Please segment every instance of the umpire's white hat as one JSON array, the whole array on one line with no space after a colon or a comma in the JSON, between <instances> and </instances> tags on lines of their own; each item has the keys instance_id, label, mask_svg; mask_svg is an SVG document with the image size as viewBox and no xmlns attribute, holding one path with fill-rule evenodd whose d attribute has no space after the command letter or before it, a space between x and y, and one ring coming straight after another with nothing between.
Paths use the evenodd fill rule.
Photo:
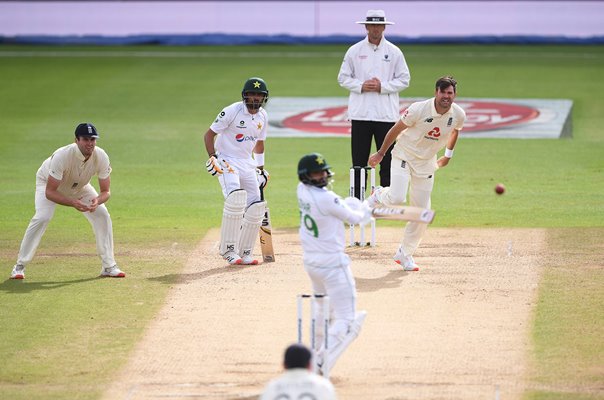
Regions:
<instances>
[{"instance_id":1,"label":"umpire's white hat","mask_svg":"<svg viewBox=\"0 0 604 400\"><path fill-rule=\"evenodd\" d=\"M363 24L368 25L366 24L385 25L391 25L395 22L387 21L383 10L368 10L366 16L366 20L362 21L357 21L356 24Z\"/></svg>"}]
</instances>

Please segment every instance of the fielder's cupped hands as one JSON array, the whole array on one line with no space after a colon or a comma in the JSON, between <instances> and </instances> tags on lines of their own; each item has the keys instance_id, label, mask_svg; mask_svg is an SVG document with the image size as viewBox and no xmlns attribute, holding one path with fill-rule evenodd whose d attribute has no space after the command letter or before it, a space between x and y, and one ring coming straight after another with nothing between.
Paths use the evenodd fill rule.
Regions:
<instances>
[{"instance_id":1,"label":"fielder's cupped hands","mask_svg":"<svg viewBox=\"0 0 604 400\"><path fill-rule=\"evenodd\" d=\"M90 199L90 204L88 208L89 208L89 212L94 212L98 208L99 202L97 197Z\"/></svg>"},{"instance_id":2,"label":"fielder's cupped hands","mask_svg":"<svg viewBox=\"0 0 604 400\"><path fill-rule=\"evenodd\" d=\"M91 207L82 201L82 198L78 199L75 199L73 202L73 207L77 209L78 211L82 212L86 212L91 211ZM96 210L96 205L95 208Z\"/></svg>"}]
</instances>

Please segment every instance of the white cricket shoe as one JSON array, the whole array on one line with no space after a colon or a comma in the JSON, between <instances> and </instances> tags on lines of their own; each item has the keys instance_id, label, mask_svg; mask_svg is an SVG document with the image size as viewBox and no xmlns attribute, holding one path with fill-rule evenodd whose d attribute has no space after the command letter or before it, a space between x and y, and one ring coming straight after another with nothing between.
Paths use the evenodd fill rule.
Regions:
<instances>
[{"instance_id":1,"label":"white cricket shoe","mask_svg":"<svg viewBox=\"0 0 604 400\"><path fill-rule=\"evenodd\" d=\"M103 267L101 271L101 277L106 277L121 278L126 277L126 274L118 268L117 264L110 267Z\"/></svg>"},{"instance_id":2,"label":"white cricket shoe","mask_svg":"<svg viewBox=\"0 0 604 400\"><path fill-rule=\"evenodd\" d=\"M242 260L241 263L243 265L256 265L259 263L258 260L249 255L244 255L241 260Z\"/></svg>"},{"instance_id":3,"label":"white cricket shoe","mask_svg":"<svg viewBox=\"0 0 604 400\"><path fill-rule=\"evenodd\" d=\"M231 265L238 265L242 264L243 260L242 259L238 254L231 250L229 251L223 255L223 258Z\"/></svg>"},{"instance_id":4,"label":"white cricket shoe","mask_svg":"<svg viewBox=\"0 0 604 400\"><path fill-rule=\"evenodd\" d=\"M406 256L404 255L402 249L402 245L397 251L394 257L393 258L396 263L401 265L405 271L419 271L419 268L415 262L412 256Z\"/></svg>"},{"instance_id":5,"label":"white cricket shoe","mask_svg":"<svg viewBox=\"0 0 604 400\"><path fill-rule=\"evenodd\" d=\"M24 274L25 266L18 264L16 264L13 268L12 272L11 273L10 279L24 279Z\"/></svg>"},{"instance_id":6,"label":"white cricket shoe","mask_svg":"<svg viewBox=\"0 0 604 400\"><path fill-rule=\"evenodd\" d=\"M383 187L379 186L377 186L374 191L365 201L367 205L371 208L374 208L383 205L381 197L381 193L383 189Z\"/></svg>"}]
</instances>

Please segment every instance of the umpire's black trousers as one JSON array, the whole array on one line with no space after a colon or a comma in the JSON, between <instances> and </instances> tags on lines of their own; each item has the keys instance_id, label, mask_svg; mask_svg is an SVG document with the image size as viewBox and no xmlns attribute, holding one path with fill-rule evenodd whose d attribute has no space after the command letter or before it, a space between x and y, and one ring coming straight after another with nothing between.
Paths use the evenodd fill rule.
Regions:
<instances>
[{"instance_id":1,"label":"umpire's black trousers","mask_svg":"<svg viewBox=\"0 0 604 400\"><path fill-rule=\"evenodd\" d=\"M367 166L368 159L371 151L372 139L375 138L376 150L380 148L388 131L395 123L391 122L363 121L359 120L351 120L351 142L352 160L353 166L363 167ZM384 187L390 186L390 175L391 155L392 145L386 153L381 162L379 171L380 179L380 185ZM355 175L355 191L354 196L360 198L360 176L357 172ZM366 187L369 187L368 174L366 177Z\"/></svg>"}]
</instances>

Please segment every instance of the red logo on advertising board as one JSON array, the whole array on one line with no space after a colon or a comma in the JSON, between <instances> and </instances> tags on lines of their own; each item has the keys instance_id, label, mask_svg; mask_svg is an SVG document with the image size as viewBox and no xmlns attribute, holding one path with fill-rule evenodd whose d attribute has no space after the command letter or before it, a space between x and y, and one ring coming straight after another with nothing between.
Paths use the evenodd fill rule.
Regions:
<instances>
[{"instance_id":1,"label":"red logo on advertising board","mask_svg":"<svg viewBox=\"0 0 604 400\"><path fill-rule=\"evenodd\" d=\"M470 134L474 132L494 130L505 127L526 123L537 118L540 114L537 109L527 106L515 104L491 101L458 101L457 104L463 108L466 113L466 120L461 134ZM283 126L301 131L347 135L350 133L350 123L347 119L347 106L339 106L307 111L285 118L282 122ZM402 113L412 102L402 100L400 104L400 109Z\"/></svg>"}]
</instances>

